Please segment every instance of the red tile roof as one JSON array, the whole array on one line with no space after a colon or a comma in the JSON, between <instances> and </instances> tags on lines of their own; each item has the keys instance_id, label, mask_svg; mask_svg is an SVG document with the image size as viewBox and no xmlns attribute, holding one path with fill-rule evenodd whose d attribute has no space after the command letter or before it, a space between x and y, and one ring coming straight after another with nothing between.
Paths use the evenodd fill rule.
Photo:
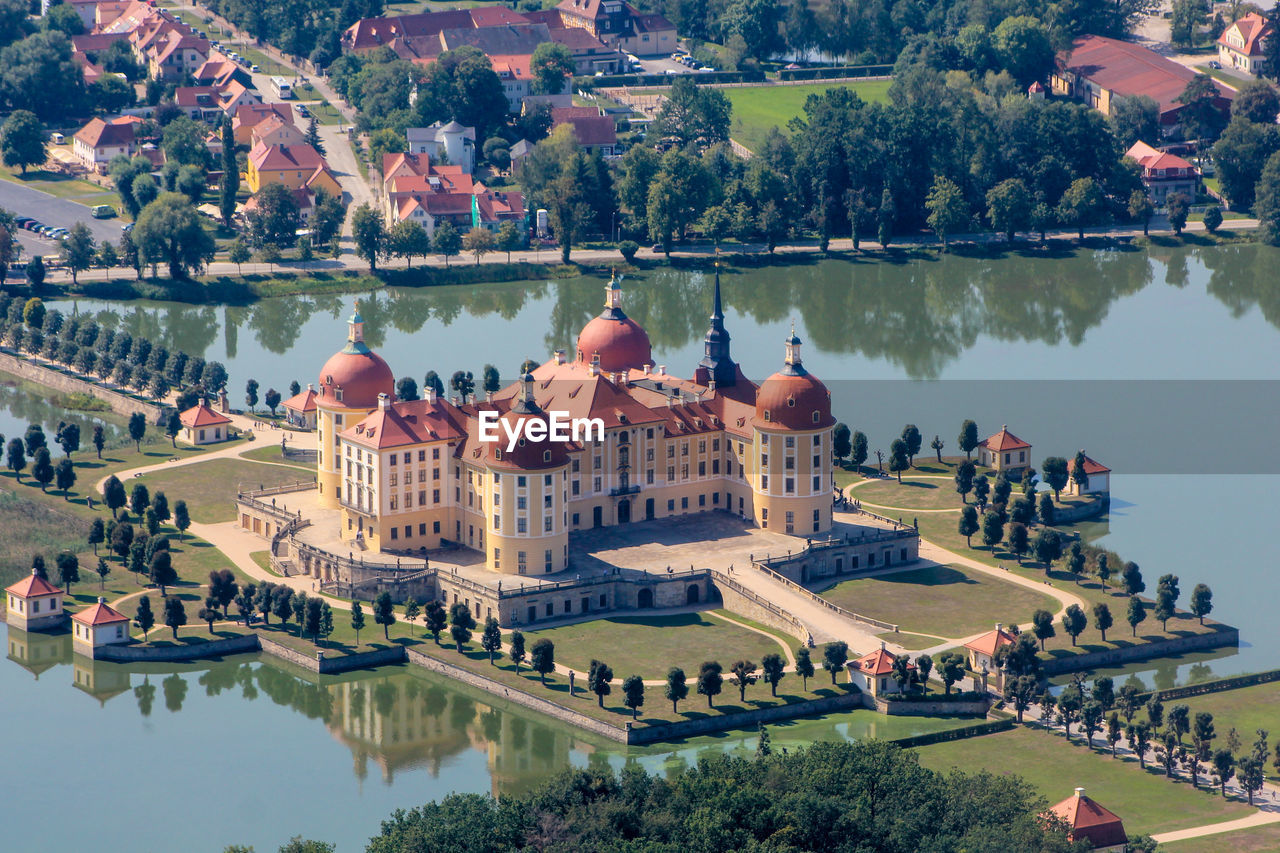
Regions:
<instances>
[{"instance_id":1,"label":"red tile roof","mask_svg":"<svg viewBox=\"0 0 1280 853\"><path fill-rule=\"evenodd\" d=\"M1145 173L1158 169L1179 169L1194 173L1195 167L1188 161L1173 154L1158 150L1140 140L1135 142L1127 152L1125 156L1132 158L1142 167Z\"/></svg>"},{"instance_id":2,"label":"red tile roof","mask_svg":"<svg viewBox=\"0 0 1280 853\"><path fill-rule=\"evenodd\" d=\"M566 124L572 126L575 137L580 145L587 146L613 145L617 143L616 127L613 118L606 116L602 116L598 114L590 116L576 116L567 118L562 121L555 119L551 130Z\"/></svg>"},{"instance_id":3,"label":"red tile roof","mask_svg":"<svg viewBox=\"0 0 1280 853\"><path fill-rule=\"evenodd\" d=\"M106 122L99 118L95 118L74 134L74 138L94 149L101 147L119 145L130 145L135 141L133 122Z\"/></svg>"},{"instance_id":4,"label":"red tile roof","mask_svg":"<svg viewBox=\"0 0 1280 853\"><path fill-rule=\"evenodd\" d=\"M1110 473L1111 469L1099 463L1086 455L1084 458L1084 470L1087 475Z\"/></svg>"},{"instance_id":5,"label":"red tile roof","mask_svg":"<svg viewBox=\"0 0 1280 853\"><path fill-rule=\"evenodd\" d=\"M455 405L438 397L434 403L426 400L400 401L375 411L344 431L342 437L354 443L373 448L383 449L440 440L456 439L462 437L466 417Z\"/></svg>"},{"instance_id":6,"label":"red tile roof","mask_svg":"<svg viewBox=\"0 0 1280 853\"><path fill-rule=\"evenodd\" d=\"M1263 52L1261 41L1271 35L1271 27L1266 18L1254 11L1238 19L1224 30L1217 40L1218 44L1226 46L1230 50L1242 53L1247 56L1261 56ZM1244 45L1242 49L1228 41L1229 34L1236 29Z\"/></svg>"},{"instance_id":7,"label":"red tile roof","mask_svg":"<svg viewBox=\"0 0 1280 853\"><path fill-rule=\"evenodd\" d=\"M91 626L96 626L121 622L128 622L129 618L110 606L100 597L98 602L85 610L73 614L71 618L76 621Z\"/></svg>"},{"instance_id":8,"label":"red tile roof","mask_svg":"<svg viewBox=\"0 0 1280 853\"><path fill-rule=\"evenodd\" d=\"M852 666L869 676L875 677L890 674L893 670L897 657L882 647L852 662ZM907 668L916 669L913 664Z\"/></svg>"},{"instance_id":9,"label":"red tile roof","mask_svg":"<svg viewBox=\"0 0 1280 853\"><path fill-rule=\"evenodd\" d=\"M1126 844L1128 840L1121 819L1115 814L1083 794L1083 789L1077 788L1075 794L1063 801L1051 807L1050 812L1064 820L1069 827L1071 840L1076 841L1087 840L1095 847L1104 847Z\"/></svg>"},{"instance_id":10,"label":"red tile roof","mask_svg":"<svg viewBox=\"0 0 1280 853\"><path fill-rule=\"evenodd\" d=\"M23 598L33 598L59 594L63 592L59 587L54 586L46 580L38 576L33 568L32 573L6 588L7 593Z\"/></svg>"},{"instance_id":11,"label":"red tile roof","mask_svg":"<svg viewBox=\"0 0 1280 853\"><path fill-rule=\"evenodd\" d=\"M979 445L995 452L1001 452L1018 449L1031 448L1030 444L1022 440L1008 431L1007 426L1002 426L1002 430L982 441Z\"/></svg>"},{"instance_id":12,"label":"red tile roof","mask_svg":"<svg viewBox=\"0 0 1280 853\"><path fill-rule=\"evenodd\" d=\"M259 143L248 155L258 172L267 171L298 170L312 172L319 168L327 166L323 156L310 145L305 143L269 146Z\"/></svg>"},{"instance_id":13,"label":"red tile roof","mask_svg":"<svg viewBox=\"0 0 1280 853\"><path fill-rule=\"evenodd\" d=\"M313 389L309 388L283 402L283 406L288 409L301 412L308 412L316 410L316 393Z\"/></svg>"},{"instance_id":14,"label":"red tile roof","mask_svg":"<svg viewBox=\"0 0 1280 853\"><path fill-rule=\"evenodd\" d=\"M1059 63L1067 71L1090 80L1096 84L1119 95L1130 96L1145 95L1157 101L1163 114L1181 109L1182 105L1175 102L1190 81L1198 75L1195 70L1174 62L1140 45L1095 35L1087 35L1075 39L1070 53L1060 57ZM1219 84L1214 83L1223 99L1230 100L1231 94Z\"/></svg>"},{"instance_id":15,"label":"red tile roof","mask_svg":"<svg viewBox=\"0 0 1280 853\"><path fill-rule=\"evenodd\" d=\"M180 418L182 425L188 428L205 427L232 423L231 419L213 409L203 402L181 413Z\"/></svg>"},{"instance_id":16,"label":"red tile roof","mask_svg":"<svg viewBox=\"0 0 1280 853\"><path fill-rule=\"evenodd\" d=\"M1001 628L997 628L982 635L966 643L963 647L987 656L994 656L1001 647L1014 644L1017 637Z\"/></svg>"}]
</instances>

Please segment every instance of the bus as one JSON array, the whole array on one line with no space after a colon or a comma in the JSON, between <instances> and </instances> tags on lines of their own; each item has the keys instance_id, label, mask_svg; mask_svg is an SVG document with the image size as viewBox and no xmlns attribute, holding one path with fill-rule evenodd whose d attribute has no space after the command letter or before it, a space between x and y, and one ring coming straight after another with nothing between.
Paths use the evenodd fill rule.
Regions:
<instances>
[{"instance_id":1,"label":"bus","mask_svg":"<svg viewBox=\"0 0 1280 853\"><path fill-rule=\"evenodd\" d=\"M271 78L271 82L272 88L276 95L283 100L287 100L292 99L292 90L290 82L284 77L276 76Z\"/></svg>"}]
</instances>

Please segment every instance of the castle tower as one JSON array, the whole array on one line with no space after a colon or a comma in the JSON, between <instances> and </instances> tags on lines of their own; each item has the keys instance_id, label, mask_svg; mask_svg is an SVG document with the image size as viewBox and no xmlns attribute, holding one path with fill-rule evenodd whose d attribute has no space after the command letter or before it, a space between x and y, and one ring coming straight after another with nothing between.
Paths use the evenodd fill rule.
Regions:
<instances>
[{"instance_id":1,"label":"castle tower","mask_svg":"<svg viewBox=\"0 0 1280 853\"><path fill-rule=\"evenodd\" d=\"M833 481L832 433L834 425L829 391L822 382L805 369L800 354L801 343L793 327L786 341L783 368L762 383L757 394L755 416L752 423L755 438L753 455L749 468L754 500L755 521L760 527L799 536L810 536L826 532L831 526Z\"/></svg>"},{"instance_id":2,"label":"castle tower","mask_svg":"<svg viewBox=\"0 0 1280 853\"><path fill-rule=\"evenodd\" d=\"M713 381L719 389L731 387L736 383L737 373L737 366L732 360L730 354L730 336L724 325L724 317L722 309L719 262L717 259L715 271L713 306L709 328L704 339L704 357L700 360L697 380L705 385Z\"/></svg>"},{"instance_id":3,"label":"castle tower","mask_svg":"<svg viewBox=\"0 0 1280 853\"><path fill-rule=\"evenodd\" d=\"M578 362L585 364L598 363L599 369L608 372L624 371L628 369L641 369L643 365L652 363L652 351L649 338L645 330L622 311L622 291L620 282L615 275L607 285L604 311L585 325L579 335L576 349Z\"/></svg>"}]
</instances>

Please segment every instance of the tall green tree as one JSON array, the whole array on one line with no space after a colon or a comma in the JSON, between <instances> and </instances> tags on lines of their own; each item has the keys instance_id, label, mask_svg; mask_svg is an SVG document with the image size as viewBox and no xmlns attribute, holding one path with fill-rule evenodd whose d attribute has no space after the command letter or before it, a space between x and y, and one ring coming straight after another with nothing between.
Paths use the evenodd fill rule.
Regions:
<instances>
[{"instance_id":1,"label":"tall green tree","mask_svg":"<svg viewBox=\"0 0 1280 853\"><path fill-rule=\"evenodd\" d=\"M462 247L462 236L450 222L446 221L437 226L431 237L431 250L444 258L446 267L449 267L449 257L459 254Z\"/></svg>"},{"instance_id":2,"label":"tall green tree","mask_svg":"<svg viewBox=\"0 0 1280 853\"><path fill-rule=\"evenodd\" d=\"M599 707L603 708L603 702L605 697L611 694L612 690L611 682L614 676L612 669L604 662L593 659L590 664L588 679L588 687L597 697Z\"/></svg>"},{"instance_id":3,"label":"tall green tree","mask_svg":"<svg viewBox=\"0 0 1280 853\"><path fill-rule=\"evenodd\" d=\"M935 179L925 204L928 214L927 221L930 228L937 234L946 250L949 236L958 232L968 224L969 218L968 205L960 188L946 177L939 176Z\"/></svg>"},{"instance_id":4,"label":"tall green tree","mask_svg":"<svg viewBox=\"0 0 1280 853\"><path fill-rule=\"evenodd\" d=\"M530 61L530 70L533 75L532 90L535 94L556 95L562 92L567 81L574 74L574 64L572 55L567 47L555 42L544 42L535 48Z\"/></svg>"},{"instance_id":5,"label":"tall green tree","mask_svg":"<svg viewBox=\"0 0 1280 853\"><path fill-rule=\"evenodd\" d=\"M389 592L383 591L377 596L373 605L374 623L380 625L384 628L384 639L389 640L389 628L397 619L392 600Z\"/></svg>"},{"instance_id":6,"label":"tall green tree","mask_svg":"<svg viewBox=\"0 0 1280 853\"><path fill-rule=\"evenodd\" d=\"M24 177L29 167L44 165L47 158L46 144L48 136L39 118L32 112L22 109L13 111L0 128L0 158L6 166L18 167Z\"/></svg>"},{"instance_id":7,"label":"tall green tree","mask_svg":"<svg viewBox=\"0 0 1280 853\"><path fill-rule=\"evenodd\" d=\"M1032 205L1032 197L1025 184L1020 178L1009 178L998 184L988 191L986 197L988 216L994 230L1004 234L1007 242L1012 242L1015 231L1027 227Z\"/></svg>"},{"instance_id":8,"label":"tall green tree","mask_svg":"<svg viewBox=\"0 0 1280 853\"><path fill-rule=\"evenodd\" d=\"M540 683L545 684L546 676L555 671L554 642L544 637L535 641L530 650L530 664L532 669L539 673Z\"/></svg>"},{"instance_id":9,"label":"tall green tree","mask_svg":"<svg viewBox=\"0 0 1280 853\"><path fill-rule=\"evenodd\" d=\"M179 193L162 193L155 201L145 207L139 215L131 236L144 262L152 264L168 263L170 278L186 278L192 272L203 268L214 256L215 246L213 238L204 226L189 199Z\"/></svg>"},{"instance_id":10,"label":"tall green tree","mask_svg":"<svg viewBox=\"0 0 1280 853\"><path fill-rule=\"evenodd\" d=\"M187 624L187 615L183 601L176 596L171 597L164 597L164 624L171 629L173 637L177 638L179 628Z\"/></svg>"},{"instance_id":11,"label":"tall green tree","mask_svg":"<svg viewBox=\"0 0 1280 853\"><path fill-rule=\"evenodd\" d=\"M221 165L222 171L219 194L219 209L224 227L230 228L235 212L240 183L235 144L230 117L225 117L221 125L222 161Z\"/></svg>"},{"instance_id":12,"label":"tall green tree","mask_svg":"<svg viewBox=\"0 0 1280 853\"><path fill-rule=\"evenodd\" d=\"M494 666L495 656L501 653L502 640L500 627L496 618L489 616L486 621L481 640L481 647L488 654L490 664Z\"/></svg>"},{"instance_id":13,"label":"tall green tree","mask_svg":"<svg viewBox=\"0 0 1280 853\"><path fill-rule=\"evenodd\" d=\"M356 254L368 263L371 274L376 272L378 258L386 253L387 235L381 211L374 209L367 202L356 208L352 216L352 231Z\"/></svg>"},{"instance_id":14,"label":"tall green tree","mask_svg":"<svg viewBox=\"0 0 1280 853\"><path fill-rule=\"evenodd\" d=\"M708 707L714 707L714 697L722 691L723 680L722 667L718 662L712 661L702 662L696 684L697 694L707 696Z\"/></svg>"}]
</instances>

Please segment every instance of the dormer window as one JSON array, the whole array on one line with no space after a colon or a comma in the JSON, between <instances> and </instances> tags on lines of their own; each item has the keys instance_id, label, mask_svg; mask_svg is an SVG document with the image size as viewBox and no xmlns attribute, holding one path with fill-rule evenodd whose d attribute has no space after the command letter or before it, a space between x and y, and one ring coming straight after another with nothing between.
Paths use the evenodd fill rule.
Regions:
<instances>
[{"instance_id":1,"label":"dormer window","mask_svg":"<svg viewBox=\"0 0 1280 853\"><path fill-rule=\"evenodd\" d=\"M548 463L551 462L551 450L545 450L543 456L543 461Z\"/></svg>"},{"instance_id":2,"label":"dormer window","mask_svg":"<svg viewBox=\"0 0 1280 853\"><path fill-rule=\"evenodd\" d=\"M813 423L819 423L820 419L820 414L819 410L814 410L812 417Z\"/></svg>"},{"instance_id":3,"label":"dormer window","mask_svg":"<svg viewBox=\"0 0 1280 853\"><path fill-rule=\"evenodd\" d=\"M788 407L795 407L795 401L794 397L788 397L787 404Z\"/></svg>"},{"instance_id":4,"label":"dormer window","mask_svg":"<svg viewBox=\"0 0 1280 853\"><path fill-rule=\"evenodd\" d=\"M770 410L765 409L764 412L764 419L767 423L771 421L771 414Z\"/></svg>"}]
</instances>

